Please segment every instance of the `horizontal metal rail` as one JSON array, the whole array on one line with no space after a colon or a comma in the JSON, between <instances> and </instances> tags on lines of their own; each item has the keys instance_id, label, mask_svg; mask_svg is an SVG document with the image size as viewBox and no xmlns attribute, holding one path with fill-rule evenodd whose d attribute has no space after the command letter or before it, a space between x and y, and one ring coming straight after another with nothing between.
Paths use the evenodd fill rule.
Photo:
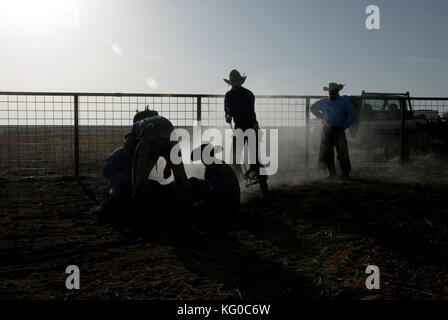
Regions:
<instances>
[{"instance_id":1,"label":"horizontal metal rail","mask_svg":"<svg viewBox=\"0 0 448 320\"><path fill-rule=\"evenodd\" d=\"M218 98L222 98L225 96L222 94L175 94L153 93L101 93L79 92L36 92L0 91L0 95L21 95L44 96L101 96L124 97L128 96L145 97L183 97ZM325 97L321 95L256 95L257 97L268 98L309 98L313 99Z\"/></svg>"},{"instance_id":2,"label":"horizontal metal rail","mask_svg":"<svg viewBox=\"0 0 448 320\"><path fill-rule=\"evenodd\" d=\"M411 95L410 99L413 100L432 100L437 101L448 100L448 97L412 97Z\"/></svg>"},{"instance_id":3,"label":"horizontal metal rail","mask_svg":"<svg viewBox=\"0 0 448 320\"><path fill-rule=\"evenodd\" d=\"M224 94L177 94L155 93L111 93L89 92L36 92L14 91L0 91L0 95L21 95L44 96L102 96L121 97L125 96L150 97L195 97L208 98L206 97L215 98L223 98ZM316 99L326 97L326 95L256 95L257 97L266 98L305 98ZM402 97L403 93L371 93L369 92L364 95L370 97L375 96L398 96ZM410 99L415 100L448 100L448 97L424 97L420 96L416 97L411 96Z\"/></svg>"}]
</instances>

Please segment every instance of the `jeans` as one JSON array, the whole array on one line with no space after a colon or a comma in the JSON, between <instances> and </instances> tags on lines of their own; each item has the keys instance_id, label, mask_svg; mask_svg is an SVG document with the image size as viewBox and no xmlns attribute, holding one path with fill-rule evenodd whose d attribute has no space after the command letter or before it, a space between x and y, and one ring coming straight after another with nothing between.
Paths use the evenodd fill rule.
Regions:
<instances>
[{"instance_id":1,"label":"jeans","mask_svg":"<svg viewBox=\"0 0 448 320\"><path fill-rule=\"evenodd\" d=\"M255 131L255 150L251 150L248 145L244 147L248 142L248 138L244 136L243 148L241 149L237 148L237 140L234 135L232 142L232 147L233 165L241 174L241 167L237 163L237 159L239 160L241 158L241 154L246 148L248 154L251 154L251 159L255 158L255 163L250 163L250 170L256 172L258 176L260 173L260 169L262 165L260 161L259 149L259 145L260 141L259 140L257 131L251 128L246 130L251 130ZM255 154L252 153L255 151ZM265 178L265 176L262 177Z\"/></svg>"},{"instance_id":2,"label":"jeans","mask_svg":"<svg viewBox=\"0 0 448 320\"><path fill-rule=\"evenodd\" d=\"M338 127L324 126L322 130L321 140L318 164L318 169L328 169L330 174L332 175L336 174L336 171L334 157L334 150L336 149L339 165L343 175L347 175L351 170L351 166L346 136L345 131L343 127Z\"/></svg>"}]
</instances>

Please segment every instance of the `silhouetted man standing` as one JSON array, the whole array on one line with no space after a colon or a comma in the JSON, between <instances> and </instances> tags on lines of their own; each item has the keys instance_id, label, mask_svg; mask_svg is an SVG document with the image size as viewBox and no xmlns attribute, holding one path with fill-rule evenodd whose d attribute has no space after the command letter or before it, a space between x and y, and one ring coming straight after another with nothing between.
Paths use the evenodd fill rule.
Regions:
<instances>
[{"instance_id":1,"label":"silhouetted man standing","mask_svg":"<svg viewBox=\"0 0 448 320\"><path fill-rule=\"evenodd\" d=\"M329 93L329 98L322 99L313 104L310 109L313 114L324 122L324 126L322 132L318 165L319 169L328 169L329 173L328 179L336 177L336 170L334 160L334 150L336 148L337 156L342 173L342 177L347 178L351 169L349 154L345 130L349 127L356 117L356 113L352 104L349 99L339 96L339 92L345 86L333 82L327 87L322 88Z\"/></svg>"},{"instance_id":2,"label":"silhouetted man standing","mask_svg":"<svg viewBox=\"0 0 448 320\"><path fill-rule=\"evenodd\" d=\"M233 118L235 125L235 129L241 129L242 131L251 130L255 130L256 144L256 163L250 165L250 170L255 172L257 176L261 191L265 194L268 192L267 179L267 175L260 175L260 170L261 164L259 160L259 147L258 134L259 126L256 118L255 107L255 97L253 93L241 85L246 81L246 76L242 76L237 70L232 70L229 75L229 79L223 79L226 83L232 86L232 89L227 92L225 96L225 115L227 123L231 123ZM239 159L240 154L237 154L236 137L233 137L233 163L236 164L236 159Z\"/></svg>"}]
</instances>

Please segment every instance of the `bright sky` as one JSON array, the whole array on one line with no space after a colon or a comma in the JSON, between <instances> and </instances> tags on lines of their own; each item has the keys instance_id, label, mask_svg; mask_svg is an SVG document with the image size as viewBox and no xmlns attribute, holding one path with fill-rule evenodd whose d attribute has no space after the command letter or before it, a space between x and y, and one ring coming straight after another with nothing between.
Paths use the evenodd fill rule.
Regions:
<instances>
[{"instance_id":1,"label":"bright sky","mask_svg":"<svg viewBox=\"0 0 448 320\"><path fill-rule=\"evenodd\" d=\"M94 92L191 93L224 94L228 87L223 80L233 67L248 75L246 85L256 94L324 94L321 87L332 81L346 83L343 94L360 94L361 90L392 92L410 91L413 96L448 96L448 0L268 0L10 0L0 0L0 91L71 91ZM369 30L365 27L366 7L371 4L379 6L381 30Z\"/></svg>"}]
</instances>

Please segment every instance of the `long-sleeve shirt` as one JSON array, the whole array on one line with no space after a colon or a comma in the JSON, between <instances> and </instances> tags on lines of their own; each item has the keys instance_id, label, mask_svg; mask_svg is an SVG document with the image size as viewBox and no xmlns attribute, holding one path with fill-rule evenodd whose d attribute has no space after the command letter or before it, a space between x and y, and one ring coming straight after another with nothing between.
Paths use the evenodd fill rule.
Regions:
<instances>
[{"instance_id":1,"label":"long-sleeve shirt","mask_svg":"<svg viewBox=\"0 0 448 320\"><path fill-rule=\"evenodd\" d=\"M113 151L107 160L102 172L103 176L111 182L126 182L131 179L131 161L126 155L122 146Z\"/></svg>"},{"instance_id":2,"label":"long-sleeve shirt","mask_svg":"<svg viewBox=\"0 0 448 320\"><path fill-rule=\"evenodd\" d=\"M310 107L310 111L317 117L322 119L327 125L348 128L356 118L356 112L353 105L349 99L344 97L338 96L334 101L329 98L325 98L320 100L315 103Z\"/></svg>"},{"instance_id":3,"label":"long-sleeve shirt","mask_svg":"<svg viewBox=\"0 0 448 320\"><path fill-rule=\"evenodd\" d=\"M224 106L226 117L231 116L235 123L235 127L240 129L245 130L254 126L257 122L255 111L255 97L253 93L249 90L241 86L238 91L233 90L229 90L225 95Z\"/></svg>"}]
</instances>

